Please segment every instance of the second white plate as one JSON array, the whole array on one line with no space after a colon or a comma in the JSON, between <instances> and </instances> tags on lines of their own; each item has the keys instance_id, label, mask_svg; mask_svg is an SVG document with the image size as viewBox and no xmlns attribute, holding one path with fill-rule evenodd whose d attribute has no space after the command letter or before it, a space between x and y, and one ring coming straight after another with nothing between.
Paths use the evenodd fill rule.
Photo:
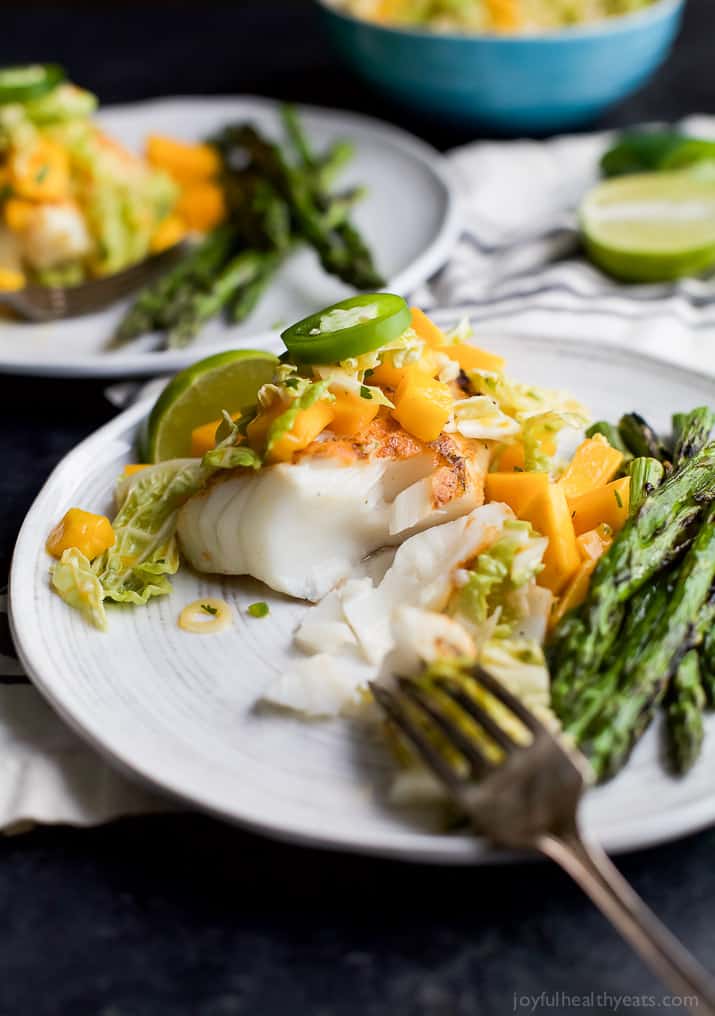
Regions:
<instances>
[{"instance_id":1,"label":"second white plate","mask_svg":"<svg viewBox=\"0 0 715 1016\"><path fill-rule=\"evenodd\" d=\"M467 836L440 834L419 816L390 807L385 796L395 765L381 738L348 719L306 723L286 713L255 709L262 691L291 655L292 632L307 607L250 581L199 576L184 567L174 581L174 592L142 609L111 609L108 633L96 631L50 591L44 542L50 528L70 505L106 512L110 509L115 478L132 455L136 431L150 407L146 402L127 411L71 452L54 472L29 513L19 538L12 567L10 601L12 626L19 654L30 676L66 720L115 763L202 808L269 834L322 845L442 862L492 861L499 857ZM615 420L626 410L639 410L659 429L668 430L671 412L715 401L715 381L635 355L575 343L503 337L488 344L505 356L516 378L570 390L600 417ZM617 780L588 794L584 806L585 829L611 850L640 847L686 833L715 820L715 717L708 717L704 755L685 780L670 778L661 764L658 730L650 730ZM177 616L184 605L213 594L229 601L235 622L229 630L213 636L192 635L178 629ZM257 599L270 603L270 616L259 620L246 616L246 606Z\"/></svg>"},{"instance_id":2,"label":"second white plate","mask_svg":"<svg viewBox=\"0 0 715 1016\"><path fill-rule=\"evenodd\" d=\"M355 156L340 179L340 187L364 185L368 194L355 210L354 219L369 244L390 291L406 294L424 281L447 260L458 230L454 198L444 160L433 149L397 128L351 113L304 107L298 109L307 132L319 151L338 139L349 139L355 143ZM0 372L50 376L105 377L170 373L220 349L267 344L285 325L355 292L323 272L313 252L305 248L289 258L248 321L230 328L218 321L211 322L192 345L182 350L152 352L149 341L140 339L117 350L108 350L109 338L129 301L92 315L49 324L32 324L0 318ZM107 132L135 151L141 151L147 134L161 133L192 141L203 139L230 122L251 121L273 137L281 137L279 105L271 100L249 97L163 99L104 109L98 118Z\"/></svg>"}]
</instances>

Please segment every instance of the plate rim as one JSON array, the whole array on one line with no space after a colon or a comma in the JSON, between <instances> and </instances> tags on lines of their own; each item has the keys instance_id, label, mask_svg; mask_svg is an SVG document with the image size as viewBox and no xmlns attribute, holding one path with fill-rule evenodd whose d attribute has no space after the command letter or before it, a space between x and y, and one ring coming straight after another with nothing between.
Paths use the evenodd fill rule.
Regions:
<instances>
[{"instance_id":1,"label":"plate rim","mask_svg":"<svg viewBox=\"0 0 715 1016\"><path fill-rule=\"evenodd\" d=\"M387 281L385 289L405 296L422 284L444 265L458 238L460 229L457 186L446 157L427 142L400 127L371 116L327 106L299 103L295 105L299 112L329 120L339 119L348 133L352 124L387 140L392 146L423 166L440 186L445 198L445 212L439 228L430 245L402 271ZM55 363L25 360L21 355L10 359L0 354L0 375L73 378L149 376L177 371L199 359L227 348L225 343L211 343L198 347L192 344L183 350L166 351L160 354L142 351L120 356L115 354L76 354L70 359ZM243 103L263 110L276 111L282 104L281 100L249 94L235 95L186 95L164 96L100 107L95 117L100 121L156 108L159 114L170 105L215 106ZM245 337L243 345L262 345L275 340L277 332L269 330Z\"/></svg>"},{"instance_id":2,"label":"plate rim","mask_svg":"<svg viewBox=\"0 0 715 1016\"><path fill-rule=\"evenodd\" d=\"M67 724L113 766L136 782L160 790L165 795L258 834L304 846L385 857L416 863L459 864L502 864L525 858L485 847L484 843L470 836L416 833L405 824L405 830L378 836L368 834L314 833L308 826L287 828L284 823L253 818L238 808L230 811L209 804L172 782L171 777L152 775L141 761L128 758L123 751L106 745L95 725L85 723L73 713L70 697L54 686L50 667L34 656L30 639L25 638L25 625L35 603L36 593L33 581L23 583L23 574L33 576L38 548L36 534L31 532L35 517L77 459L86 458L95 445L102 446L138 424L151 408L155 398L150 395L116 416L69 451L54 468L31 505L19 531L12 558L8 590L10 629L19 659L33 685ZM600 842L611 854L643 849L686 836L715 823L715 790L710 798L687 802L667 812L640 819L637 829L625 819L617 818L605 828ZM553 350L615 364L625 363L642 369L644 361L650 370L712 386L715 395L715 378L709 373L675 365L635 350L611 348L592 341L529 335L505 330L491 334L496 342L500 336Z\"/></svg>"}]
</instances>

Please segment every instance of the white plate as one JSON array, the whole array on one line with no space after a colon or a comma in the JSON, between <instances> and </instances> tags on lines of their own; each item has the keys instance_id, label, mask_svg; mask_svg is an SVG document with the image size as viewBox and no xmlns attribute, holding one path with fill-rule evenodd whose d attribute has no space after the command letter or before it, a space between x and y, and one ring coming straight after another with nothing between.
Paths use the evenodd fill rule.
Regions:
<instances>
[{"instance_id":1,"label":"white plate","mask_svg":"<svg viewBox=\"0 0 715 1016\"><path fill-rule=\"evenodd\" d=\"M355 142L355 156L340 177L340 188L363 184L369 192L356 209L353 218L372 248L379 269L388 282L386 289L405 295L432 275L447 259L458 230L454 199L445 161L427 145L397 128L351 113L300 107L303 122L318 151L340 138ZM285 325L355 292L323 272L312 250L299 250L281 270L248 321L229 328L219 321L211 322L187 349L152 353L149 339L140 339L117 350L107 350L108 341L129 300L94 315L43 325L0 320L0 372L55 376L122 376L173 372L218 349L266 344ZM148 133L162 133L188 140L202 139L229 122L249 120L275 137L282 136L277 102L252 97L163 99L104 109L98 118L108 132L133 150L140 151Z\"/></svg>"},{"instance_id":2,"label":"white plate","mask_svg":"<svg viewBox=\"0 0 715 1016\"><path fill-rule=\"evenodd\" d=\"M412 815L389 808L383 798L394 764L379 738L366 737L360 725L346 720L304 723L287 714L253 709L261 691L291 652L291 634L305 608L251 581L198 577L185 568L175 579L173 594L140 609L112 609L108 634L97 633L50 592L44 541L52 524L73 504L104 512L109 508L114 480L125 462L131 460L134 434L149 407L145 402L127 411L71 452L54 472L29 513L18 540L11 575L11 618L18 651L29 675L62 715L113 762L198 806L271 835L322 845L442 862L489 861L495 856L465 836L436 834ZM506 356L517 378L568 389L586 402L597 416L616 420L624 410L638 409L662 430L669 427L671 412L715 401L715 381L638 356L567 342L501 337L490 346ZM715 728L711 717L703 757L685 780L671 779L660 764L657 731L649 731L625 771L611 784L588 793L584 809L585 827L611 850L640 847L679 835L715 821ZM175 622L182 606L208 594L223 597L233 606L234 626L215 637L182 633ZM270 617L258 620L246 616L245 606L258 599L270 602Z\"/></svg>"}]
</instances>

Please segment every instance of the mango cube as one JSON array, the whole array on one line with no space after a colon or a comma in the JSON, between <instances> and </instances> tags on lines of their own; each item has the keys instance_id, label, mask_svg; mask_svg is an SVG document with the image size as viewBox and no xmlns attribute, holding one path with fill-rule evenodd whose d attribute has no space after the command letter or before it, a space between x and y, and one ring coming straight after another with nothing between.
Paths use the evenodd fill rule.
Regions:
<instances>
[{"instance_id":1,"label":"mango cube","mask_svg":"<svg viewBox=\"0 0 715 1016\"><path fill-rule=\"evenodd\" d=\"M333 420L334 412L332 403L321 399L308 408L299 411L291 428L276 441L268 454L267 461L271 463L290 461L294 453L306 448Z\"/></svg>"},{"instance_id":2,"label":"mango cube","mask_svg":"<svg viewBox=\"0 0 715 1016\"><path fill-rule=\"evenodd\" d=\"M559 482L570 501L596 488L603 486L613 479L623 462L623 454L617 449L611 447L601 434L585 440L580 444Z\"/></svg>"},{"instance_id":3,"label":"mango cube","mask_svg":"<svg viewBox=\"0 0 715 1016\"><path fill-rule=\"evenodd\" d=\"M332 431L337 435L349 437L359 433L371 423L379 411L379 404L374 400L364 398L351 392L340 390L335 392L335 400L332 405L334 415L330 425Z\"/></svg>"},{"instance_id":4,"label":"mango cube","mask_svg":"<svg viewBox=\"0 0 715 1016\"><path fill-rule=\"evenodd\" d=\"M88 512L78 508L71 508L49 535L46 545L47 552L59 559L67 548L76 548L90 561L97 557L114 544L116 537L109 519L104 516Z\"/></svg>"},{"instance_id":5,"label":"mango cube","mask_svg":"<svg viewBox=\"0 0 715 1016\"><path fill-rule=\"evenodd\" d=\"M579 535L596 528L600 524L607 524L614 533L620 532L628 517L629 508L630 477L624 477L569 501L575 532Z\"/></svg>"},{"instance_id":6,"label":"mango cube","mask_svg":"<svg viewBox=\"0 0 715 1016\"><path fill-rule=\"evenodd\" d=\"M522 517L531 523L536 531L548 538L548 545L543 558L544 568L537 578L538 583L550 589L557 596L578 569L581 562L579 554L569 506L563 491L557 484L549 483L543 492L531 500L522 511Z\"/></svg>"},{"instance_id":7,"label":"mango cube","mask_svg":"<svg viewBox=\"0 0 715 1016\"><path fill-rule=\"evenodd\" d=\"M485 488L486 497L488 501L502 502L508 505L517 517L522 519L524 511L531 500L545 492L550 482L548 473L522 472L497 472L487 474Z\"/></svg>"},{"instance_id":8,"label":"mango cube","mask_svg":"<svg viewBox=\"0 0 715 1016\"><path fill-rule=\"evenodd\" d=\"M451 414L454 401L449 386L435 380L421 371L413 370L408 373L398 387L395 398L396 407L391 413L405 430L423 442L435 441L439 437Z\"/></svg>"}]
</instances>

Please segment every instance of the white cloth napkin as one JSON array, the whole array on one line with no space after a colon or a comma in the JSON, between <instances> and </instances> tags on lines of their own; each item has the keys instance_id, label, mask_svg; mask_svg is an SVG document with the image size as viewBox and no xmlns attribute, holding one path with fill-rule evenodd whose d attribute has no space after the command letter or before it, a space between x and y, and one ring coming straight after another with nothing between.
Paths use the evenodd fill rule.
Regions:
<instances>
[{"instance_id":1,"label":"white cloth napkin","mask_svg":"<svg viewBox=\"0 0 715 1016\"><path fill-rule=\"evenodd\" d=\"M576 213L582 194L597 179L598 159L609 143L608 134L556 138L545 142L523 141L475 144L454 151L449 158L458 186L463 234L447 266L412 298L437 315L457 312L469 316L479 334L498 331L594 340L635 349L715 375L715 280L689 279L676 284L626 287L611 281L579 255ZM9 639L6 598L0 594L0 829L16 830L34 822L91 825L125 814L163 809L172 806L117 774L61 722L25 679ZM682 126L695 135L715 138L715 118L693 117ZM124 405L136 395L136 385L110 388L108 395L116 405Z\"/></svg>"}]
</instances>

